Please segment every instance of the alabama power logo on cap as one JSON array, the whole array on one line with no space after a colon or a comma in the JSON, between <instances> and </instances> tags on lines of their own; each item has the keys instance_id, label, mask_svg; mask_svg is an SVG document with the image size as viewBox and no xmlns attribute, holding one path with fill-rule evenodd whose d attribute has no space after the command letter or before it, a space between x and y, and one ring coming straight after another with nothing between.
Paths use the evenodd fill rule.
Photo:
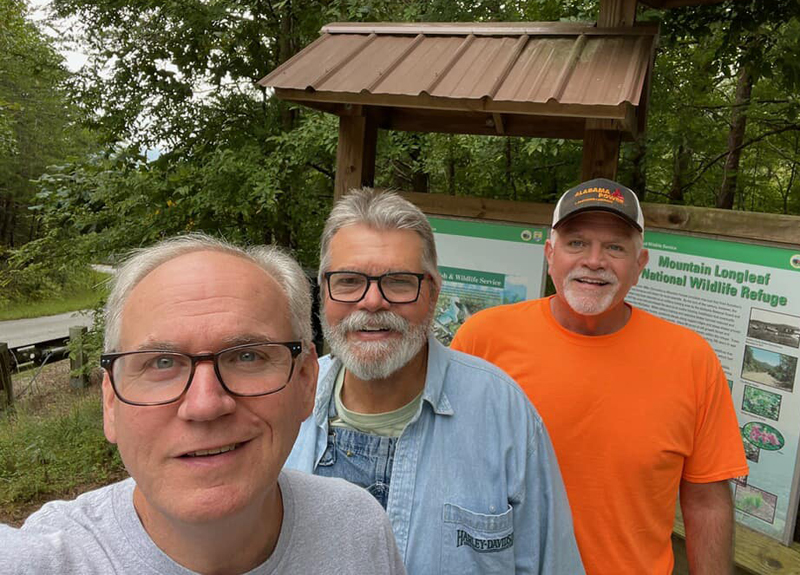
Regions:
<instances>
[{"instance_id":1,"label":"alabama power logo on cap","mask_svg":"<svg viewBox=\"0 0 800 575\"><path fill-rule=\"evenodd\" d=\"M612 203L625 204L625 198L620 189L616 188L613 192L606 188L597 187L594 187L579 191L575 195L576 198L580 198L574 203L577 205L587 201L602 201ZM588 194L594 194L594 197L581 197Z\"/></svg>"}]
</instances>

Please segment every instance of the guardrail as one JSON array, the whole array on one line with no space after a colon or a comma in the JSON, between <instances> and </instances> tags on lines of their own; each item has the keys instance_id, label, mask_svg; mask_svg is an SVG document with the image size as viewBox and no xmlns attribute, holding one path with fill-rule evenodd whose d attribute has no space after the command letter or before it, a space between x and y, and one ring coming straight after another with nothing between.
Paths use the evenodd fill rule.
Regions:
<instances>
[{"instance_id":1,"label":"guardrail","mask_svg":"<svg viewBox=\"0 0 800 575\"><path fill-rule=\"evenodd\" d=\"M4 342L0 342L0 412L13 405L16 398L14 392L12 378L12 371L19 372L22 367L39 365L43 366L46 362L58 361L70 358L70 368L72 372L82 367L87 359L80 343L87 330L84 326L70 327L68 337L58 338L11 348ZM74 388L82 388L87 386L86 376L81 375L70 376L70 385ZM77 352L70 354L69 341L76 341L77 345L73 347Z\"/></svg>"}]
</instances>

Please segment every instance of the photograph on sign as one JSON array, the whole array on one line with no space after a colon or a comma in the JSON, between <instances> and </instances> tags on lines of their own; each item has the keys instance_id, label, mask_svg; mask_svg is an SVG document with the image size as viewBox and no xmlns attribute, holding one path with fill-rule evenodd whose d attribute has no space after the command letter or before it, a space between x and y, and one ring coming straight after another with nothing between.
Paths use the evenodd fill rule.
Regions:
<instances>
[{"instance_id":1,"label":"photograph on sign","mask_svg":"<svg viewBox=\"0 0 800 575\"><path fill-rule=\"evenodd\" d=\"M434 316L433 326L434 334L445 346L449 344L460 326L473 314L485 308L538 298L544 294L545 272L544 244L547 237L547 228L451 218L429 217L433 229L437 249L442 286Z\"/></svg>"},{"instance_id":2,"label":"photograph on sign","mask_svg":"<svg viewBox=\"0 0 800 575\"><path fill-rule=\"evenodd\" d=\"M794 384L798 358L760 348L746 345L743 362L741 378L746 380L759 383L792 393Z\"/></svg>"},{"instance_id":3,"label":"photograph on sign","mask_svg":"<svg viewBox=\"0 0 800 575\"><path fill-rule=\"evenodd\" d=\"M800 317L757 308L752 308L747 336L751 338L796 348L800 347Z\"/></svg>"},{"instance_id":4,"label":"photograph on sign","mask_svg":"<svg viewBox=\"0 0 800 575\"><path fill-rule=\"evenodd\" d=\"M798 364L800 337L800 267L793 265L797 250L673 233L646 231L644 243L650 254L649 262L627 298L630 303L669 320L690 328L702 335L714 349L723 367L737 412L746 456L750 470L746 485L736 482L735 503L737 521L787 544L792 540L797 514L800 477L800 402Z\"/></svg>"}]
</instances>

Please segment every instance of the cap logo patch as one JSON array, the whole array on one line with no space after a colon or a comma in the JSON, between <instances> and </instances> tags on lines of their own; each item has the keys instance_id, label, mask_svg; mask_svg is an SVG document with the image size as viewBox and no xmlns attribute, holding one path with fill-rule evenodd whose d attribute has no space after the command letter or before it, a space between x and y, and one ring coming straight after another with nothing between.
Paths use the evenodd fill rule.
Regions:
<instances>
[{"instance_id":1,"label":"cap logo patch","mask_svg":"<svg viewBox=\"0 0 800 575\"><path fill-rule=\"evenodd\" d=\"M576 206L588 201L597 201L609 203L613 203L625 205L625 198L619 189L615 189L613 192L607 188L589 188L580 191L575 194L576 198L589 194L594 194L596 197L589 197L580 199L575 202Z\"/></svg>"}]
</instances>

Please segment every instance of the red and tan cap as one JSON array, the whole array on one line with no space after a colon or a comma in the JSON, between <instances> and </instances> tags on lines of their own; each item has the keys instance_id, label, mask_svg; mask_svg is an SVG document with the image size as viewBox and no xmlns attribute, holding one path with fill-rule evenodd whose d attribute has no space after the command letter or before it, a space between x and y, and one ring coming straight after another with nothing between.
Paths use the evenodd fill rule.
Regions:
<instances>
[{"instance_id":1,"label":"red and tan cap","mask_svg":"<svg viewBox=\"0 0 800 575\"><path fill-rule=\"evenodd\" d=\"M644 226L644 219L637 196L632 190L616 182L602 178L597 178L580 184L570 189L562 195L557 204L554 213L552 227L556 228L566 220L580 213L591 211L604 211L617 215L642 233Z\"/></svg>"}]
</instances>

